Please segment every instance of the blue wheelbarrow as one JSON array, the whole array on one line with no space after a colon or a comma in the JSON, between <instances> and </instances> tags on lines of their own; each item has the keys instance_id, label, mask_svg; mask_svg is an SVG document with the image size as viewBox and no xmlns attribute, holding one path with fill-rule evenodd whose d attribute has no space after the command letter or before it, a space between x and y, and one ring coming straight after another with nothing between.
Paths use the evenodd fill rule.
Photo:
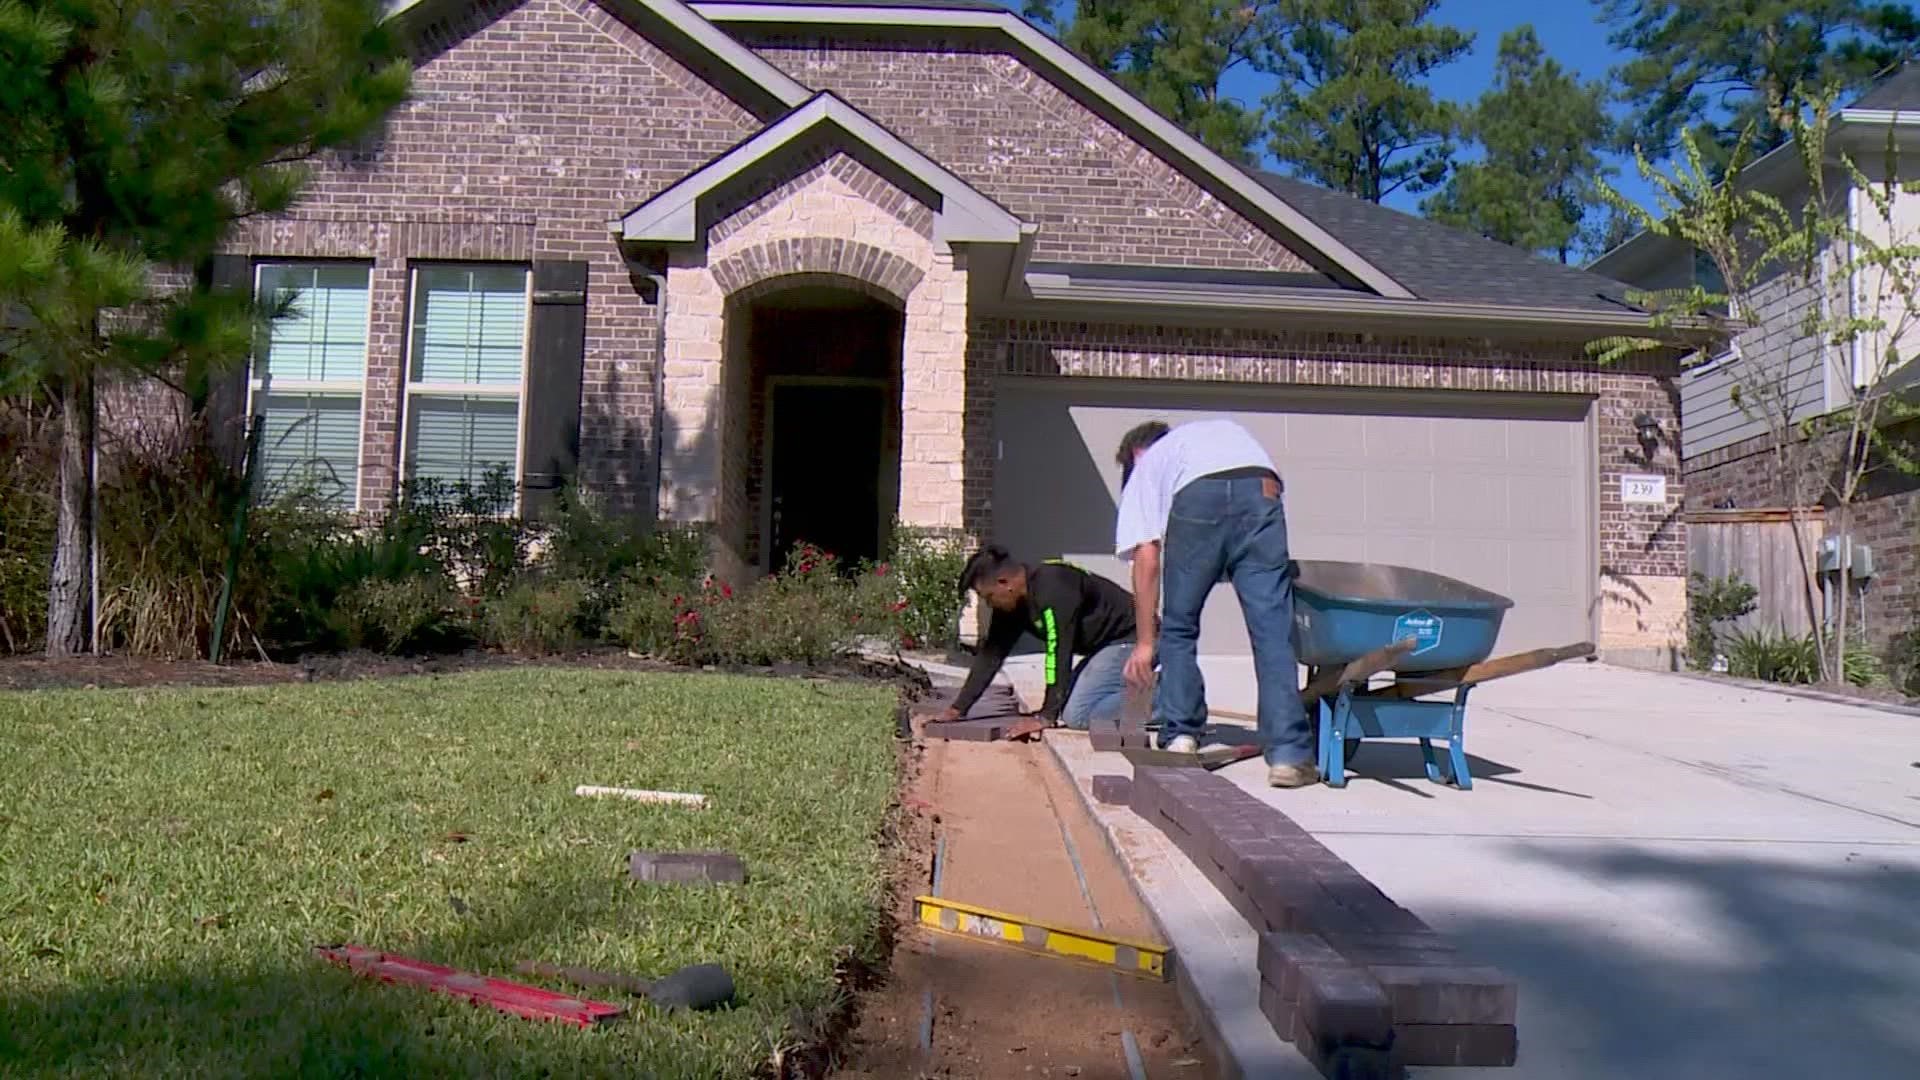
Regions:
<instances>
[{"instance_id":1,"label":"blue wheelbarrow","mask_svg":"<svg viewBox=\"0 0 1920 1080\"><path fill-rule=\"evenodd\" d=\"M1470 790L1471 778L1463 745L1466 704L1471 690L1480 683L1594 655L1591 642L1489 658L1507 611L1514 605L1510 599L1455 579L1420 570L1389 565L1301 559L1295 563L1293 642L1298 660L1310 670L1302 702L1318 716L1318 767L1330 786L1344 787L1346 763L1366 739L1418 739L1429 780ZM1445 741L1449 761L1444 769L1434 754L1433 740ZM1375 677L1391 674L1392 681L1376 686Z\"/></svg>"}]
</instances>

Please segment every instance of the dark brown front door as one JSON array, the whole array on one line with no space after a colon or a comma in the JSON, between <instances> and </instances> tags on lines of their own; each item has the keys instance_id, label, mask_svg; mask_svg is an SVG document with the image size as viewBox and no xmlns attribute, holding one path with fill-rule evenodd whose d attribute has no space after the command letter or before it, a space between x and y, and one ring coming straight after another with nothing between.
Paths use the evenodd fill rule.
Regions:
<instances>
[{"instance_id":1,"label":"dark brown front door","mask_svg":"<svg viewBox=\"0 0 1920 1080\"><path fill-rule=\"evenodd\" d=\"M881 385L810 383L776 383L772 386L770 483L771 507L771 569L782 569L790 552L801 543L810 543L838 557L844 565L878 557L881 532L880 473L886 397Z\"/></svg>"}]
</instances>

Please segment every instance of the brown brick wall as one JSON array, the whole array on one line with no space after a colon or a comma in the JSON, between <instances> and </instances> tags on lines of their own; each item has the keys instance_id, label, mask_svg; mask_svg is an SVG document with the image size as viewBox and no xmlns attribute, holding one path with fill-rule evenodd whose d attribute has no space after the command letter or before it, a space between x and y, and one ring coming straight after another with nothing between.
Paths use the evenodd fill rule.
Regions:
<instances>
[{"instance_id":1,"label":"brown brick wall","mask_svg":"<svg viewBox=\"0 0 1920 1080\"><path fill-rule=\"evenodd\" d=\"M418 56L413 99L392 117L384 137L369 151L325 164L304 199L287 219L261 223L239 239L234 248L260 254L349 256L373 260L374 333L369 354L368 441L363 450L363 498L369 509L384 504L395 485L405 344L407 260L431 258L590 259L581 441L581 479L629 509L647 507L656 334L654 308L642 301L605 225L758 129L751 115L590 0L489 0L430 32Z\"/></svg>"},{"instance_id":2,"label":"brown brick wall","mask_svg":"<svg viewBox=\"0 0 1920 1080\"><path fill-rule=\"evenodd\" d=\"M933 44L879 43L778 38L731 28L799 82L840 95L1021 218L1040 225L1033 258L1048 261L1303 271L1309 268L1304 260L1001 49L956 41Z\"/></svg>"},{"instance_id":3,"label":"brown brick wall","mask_svg":"<svg viewBox=\"0 0 1920 1080\"><path fill-rule=\"evenodd\" d=\"M1868 477L1850 512L1851 522L1844 524L1829 504L1824 526L1830 535L1850 530L1856 542L1872 547L1876 574L1866 597L1866 629L1868 640L1876 649L1885 647L1893 636L1913 628L1920 606L1920 478L1902 474L1898 469L1886 468ZM1688 509L1777 507L1782 504L1776 464L1765 439L1753 439L1690 459L1687 468ZM1896 430L1889 435L1912 444L1915 432ZM1822 495L1820 483L1805 487L1813 497ZM1850 618L1853 633L1861 626Z\"/></svg>"},{"instance_id":4,"label":"brown brick wall","mask_svg":"<svg viewBox=\"0 0 1920 1080\"><path fill-rule=\"evenodd\" d=\"M1651 467L1641 459L1632 418L1646 410L1671 434L1679 431L1673 374L1650 360L1634 367L1602 371L1583 357L1581 344L1549 341L1492 341L1350 333L1258 331L977 318L970 331L966 424L968 532L990 535L994 380L1006 376L1136 378L1272 384L1588 394L1598 398L1601 556L1603 573L1618 576L1677 576L1686 573L1685 530L1677 509L1685 492L1670 449L1659 450ZM1618 477L1627 472L1658 472L1668 477L1671 510L1663 512L1621 504Z\"/></svg>"}]
</instances>

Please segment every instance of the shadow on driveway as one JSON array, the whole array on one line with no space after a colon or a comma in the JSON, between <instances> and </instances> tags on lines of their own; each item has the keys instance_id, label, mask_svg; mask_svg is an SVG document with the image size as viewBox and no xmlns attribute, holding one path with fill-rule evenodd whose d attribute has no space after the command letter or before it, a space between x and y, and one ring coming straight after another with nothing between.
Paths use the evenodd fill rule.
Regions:
<instances>
[{"instance_id":1,"label":"shadow on driveway","mask_svg":"<svg viewBox=\"0 0 1920 1080\"><path fill-rule=\"evenodd\" d=\"M1908 848L1834 846L1834 864L1815 866L1765 856L1733 857L1723 847L1706 856L1632 849L1528 845L1526 856L1624 894L1652 889L1684 898L1658 939L1626 942L1617 931L1627 922L1565 917L1544 910L1529 918L1475 917L1448 926L1461 944L1521 978L1521 1055L1514 1076L1673 1078L1872 1077L1912 1076L1920 1057L1920 870ZM1662 914L1639 912L1630 920L1642 929ZM1549 1049L1528 1059L1529 1041Z\"/></svg>"}]
</instances>

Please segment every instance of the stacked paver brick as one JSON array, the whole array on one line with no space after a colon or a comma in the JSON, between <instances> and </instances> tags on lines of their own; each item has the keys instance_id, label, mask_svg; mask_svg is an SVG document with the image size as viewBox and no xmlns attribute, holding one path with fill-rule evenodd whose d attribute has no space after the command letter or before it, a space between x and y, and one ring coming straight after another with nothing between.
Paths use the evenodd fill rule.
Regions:
<instances>
[{"instance_id":1,"label":"stacked paver brick","mask_svg":"<svg viewBox=\"0 0 1920 1080\"><path fill-rule=\"evenodd\" d=\"M1261 1008L1278 1032L1329 1077L1362 1078L1400 1076L1408 1065L1513 1065L1517 1054L1517 986L1497 969L1472 964L1414 914L1403 908L1279 811L1221 777L1198 769L1147 767L1134 771L1130 806L1181 849L1260 934Z\"/></svg>"}]
</instances>

